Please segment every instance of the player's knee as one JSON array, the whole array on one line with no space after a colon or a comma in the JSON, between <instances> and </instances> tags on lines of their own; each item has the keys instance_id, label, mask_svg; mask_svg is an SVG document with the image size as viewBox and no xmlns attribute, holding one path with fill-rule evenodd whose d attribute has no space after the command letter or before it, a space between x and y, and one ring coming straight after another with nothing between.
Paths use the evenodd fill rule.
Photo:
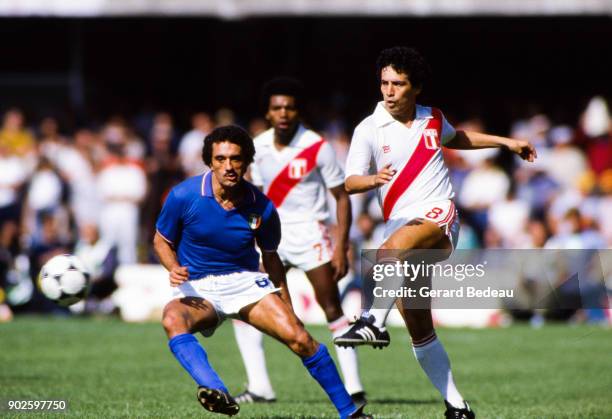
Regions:
<instances>
[{"instance_id":1,"label":"player's knee","mask_svg":"<svg viewBox=\"0 0 612 419\"><path fill-rule=\"evenodd\" d=\"M178 334L187 332L188 328L183 317L179 313L174 310L165 310L163 316L162 321L162 325L168 337L170 338Z\"/></svg>"},{"instance_id":2,"label":"player's knee","mask_svg":"<svg viewBox=\"0 0 612 419\"><path fill-rule=\"evenodd\" d=\"M315 343L313 339L305 329L301 328L294 331L291 336L287 343L291 350L295 353L300 356L310 356L315 350Z\"/></svg>"},{"instance_id":3,"label":"player's knee","mask_svg":"<svg viewBox=\"0 0 612 419\"><path fill-rule=\"evenodd\" d=\"M413 248L413 243L406 241L406 243L397 243L391 238L382 244L380 248L377 251L376 257L378 261L384 260L399 259L402 253L408 250Z\"/></svg>"}]
</instances>

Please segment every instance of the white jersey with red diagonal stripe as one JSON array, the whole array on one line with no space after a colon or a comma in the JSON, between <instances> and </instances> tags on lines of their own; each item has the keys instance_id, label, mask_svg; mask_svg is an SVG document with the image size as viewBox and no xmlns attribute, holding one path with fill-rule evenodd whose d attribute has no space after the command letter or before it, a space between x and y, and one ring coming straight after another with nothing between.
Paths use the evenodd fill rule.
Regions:
<instances>
[{"instance_id":1,"label":"white jersey with red diagonal stripe","mask_svg":"<svg viewBox=\"0 0 612 419\"><path fill-rule=\"evenodd\" d=\"M366 175L370 173L371 164L374 160L376 173L388 164L397 171L391 182L377 189L379 201L383 210L384 219L388 220L401 215L402 210L414 205L454 198L454 194L447 169L443 159L441 147L455 136L455 130L447 121L438 109L416 105L416 116L410 128L393 118L380 102L373 113L361 122L355 129L346 164L346 177L353 175Z\"/></svg>"},{"instance_id":2,"label":"white jersey with red diagonal stripe","mask_svg":"<svg viewBox=\"0 0 612 419\"><path fill-rule=\"evenodd\" d=\"M282 223L293 223L325 220L329 216L327 204L327 189L343 184L344 180L344 174L336 159L333 149L320 135L300 125L294 137L288 145L279 150L274 144L274 130L270 129L261 134L254 139L256 151L255 160L251 167L252 182L256 185L261 187L277 208Z\"/></svg>"}]
</instances>

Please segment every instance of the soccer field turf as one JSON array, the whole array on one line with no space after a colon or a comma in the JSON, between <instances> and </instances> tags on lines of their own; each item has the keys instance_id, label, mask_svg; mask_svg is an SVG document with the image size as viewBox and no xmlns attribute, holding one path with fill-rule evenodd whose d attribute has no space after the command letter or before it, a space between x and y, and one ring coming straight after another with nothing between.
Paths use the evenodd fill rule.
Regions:
<instances>
[{"instance_id":1,"label":"soccer field turf","mask_svg":"<svg viewBox=\"0 0 612 419\"><path fill-rule=\"evenodd\" d=\"M11 323L0 325L0 398L3 404L0 415L6 414L7 399L36 400L65 399L69 405L67 417L215 417L202 409L195 398L196 386L170 354L160 324L129 324L107 319L60 319L21 317ZM612 418L612 331L596 327L547 326L538 330L516 326L505 329L478 330L462 329L442 329L438 331L450 355L457 385L481 418ZM383 351L366 348L359 349L363 381L370 399L369 410L378 418L415 418L442 417L444 408L437 393L429 383L413 357L406 332L401 329L391 329L392 345ZM277 342L267 339L266 344L268 365L279 401L273 405L243 405L238 417L247 418L335 417L335 411L322 391L311 378L298 359ZM225 323L211 339L201 339L214 366L234 394L244 389L245 375L229 322ZM308 327L315 337L329 345L329 334L324 327ZM58 417L57 414L38 414L34 417Z\"/></svg>"}]
</instances>

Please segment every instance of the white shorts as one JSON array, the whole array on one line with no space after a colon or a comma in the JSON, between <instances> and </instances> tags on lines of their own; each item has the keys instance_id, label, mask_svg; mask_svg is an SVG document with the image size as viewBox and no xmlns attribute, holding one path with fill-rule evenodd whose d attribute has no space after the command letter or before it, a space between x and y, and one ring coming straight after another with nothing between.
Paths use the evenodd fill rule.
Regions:
<instances>
[{"instance_id":1,"label":"white shorts","mask_svg":"<svg viewBox=\"0 0 612 419\"><path fill-rule=\"evenodd\" d=\"M410 221L419 218L431 221L440 226L448 237L452 246L452 251L456 248L459 232L459 224L458 213L452 200L445 200L411 205L402 209L390 219L386 222L384 236L385 241L397 230Z\"/></svg>"},{"instance_id":2,"label":"white shorts","mask_svg":"<svg viewBox=\"0 0 612 419\"><path fill-rule=\"evenodd\" d=\"M204 299L212 304L218 316L218 323L214 328L203 331L204 336L211 336L216 328L227 318L239 318L239 312L242 308L260 300L266 295L279 291L265 273L246 271L224 275L210 275L200 279L188 281L173 289L173 298L196 297Z\"/></svg>"},{"instance_id":3,"label":"white shorts","mask_svg":"<svg viewBox=\"0 0 612 419\"><path fill-rule=\"evenodd\" d=\"M282 238L277 252L284 264L297 268L305 272L309 271L331 261L333 252L327 226L319 221L312 221L301 223L290 223L282 225Z\"/></svg>"}]
</instances>

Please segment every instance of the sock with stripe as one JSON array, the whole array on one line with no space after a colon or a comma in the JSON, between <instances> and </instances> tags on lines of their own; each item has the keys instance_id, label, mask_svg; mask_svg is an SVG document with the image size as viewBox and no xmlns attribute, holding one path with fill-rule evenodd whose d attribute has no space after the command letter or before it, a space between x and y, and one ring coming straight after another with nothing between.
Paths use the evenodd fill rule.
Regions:
<instances>
[{"instance_id":1,"label":"sock with stripe","mask_svg":"<svg viewBox=\"0 0 612 419\"><path fill-rule=\"evenodd\" d=\"M168 346L175 357L183 367L191 376L195 380L198 385L213 389L219 389L227 393L228 391L223 382L208 362L207 354L196 338L192 334L186 333L175 336L169 340Z\"/></svg>"},{"instance_id":2,"label":"sock with stripe","mask_svg":"<svg viewBox=\"0 0 612 419\"><path fill-rule=\"evenodd\" d=\"M417 342L413 342L413 351L416 358L429 379L446 401L456 408L464 408L464 402L463 398L456 388L451 370L449 358L442 344L434 334Z\"/></svg>"},{"instance_id":3,"label":"sock with stripe","mask_svg":"<svg viewBox=\"0 0 612 419\"><path fill-rule=\"evenodd\" d=\"M324 344L320 344L318 350L314 355L302 359L303 364L308 370L310 374L320 385L325 391L339 413L341 419L349 418L347 417L355 411L355 407L339 376L338 372L328 351Z\"/></svg>"},{"instance_id":4,"label":"sock with stripe","mask_svg":"<svg viewBox=\"0 0 612 419\"><path fill-rule=\"evenodd\" d=\"M359 375L359 368L357 354L355 348L344 348L335 346L337 356L340 369L344 379L346 389L350 395L363 391L363 387ZM348 320L344 315L328 324L330 330L333 338L340 336L345 332L349 324Z\"/></svg>"},{"instance_id":5,"label":"sock with stripe","mask_svg":"<svg viewBox=\"0 0 612 419\"><path fill-rule=\"evenodd\" d=\"M267 399L275 399L275 394L270 381L267 369L263 343L263 333L246 323L236 320L233 323L235 336L243 361L247 375L248 384L246 389L255 395L263 397Z\"/></svg>"}]
</instances>

